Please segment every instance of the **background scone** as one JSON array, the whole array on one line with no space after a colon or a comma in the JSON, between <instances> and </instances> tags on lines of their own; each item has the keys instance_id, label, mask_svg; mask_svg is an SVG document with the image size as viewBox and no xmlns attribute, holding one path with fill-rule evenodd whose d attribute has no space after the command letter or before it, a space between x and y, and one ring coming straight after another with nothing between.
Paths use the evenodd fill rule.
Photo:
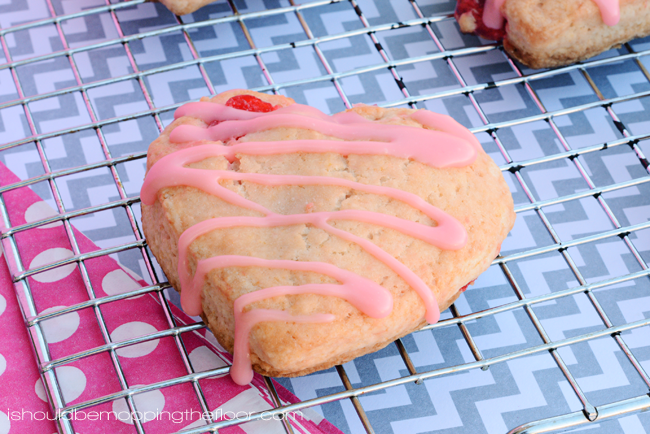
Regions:
<instances>
[{"instance_id":1,"label":"background scone","mask_svg":"<svg viewBox=\"0 0 650 434\"><path fill-rule=\"evenodd\" d=\"M166 6L170 11L176 15L183 15L191 13L206 5L215 1L216 0L158 0Z\"/></svg>"},{"instance_id":2,"label":"background scone","mask_svg":"<svg viewBox=\"0 0 650 434\"><path fill-rule=\"evenodd\" d=\"M488 39L503 40L504 47L509 54L523 63L533 68L545 68L565 65L581 61L618 46L634 38L647 36L650 32L650 2L645 0L468 0L457 0L456 17L463 32L477 34Z\"/></svg>"},{"instance_id":3,"label":"background scone","mask_svg":"<svg viewBox=\"0 0 650 434\"><path fill-rule=\"evenodd\" d=\"M242 338L243 318L238 330L240 342L250 343L250 359L255 370L270 376L295 376L330 367L376 350L436 319L471 281L489 267L514 222L513 201L498 166L483 152L473 135L450 118L424 111L360 106L332 117L281 96L237 90L179 108L174 122L151 144L148 154L148 170L142 193L143 224L147 241L175 289L182 290L183 307L192 314L201 313L221 344L232 353L235 346L235 312L277 311L297 320L260 321ZM353 288L354 297L324 295L313 289L327 285L340 287L352 275L367 282ZM304 293L273 296L237 307L235 302L278 287L307 289ZM389 298L391 306L384 305L373 317L366 303ZM268 261L254 266L241 266L241 258ZM291 269L285 264L301 264L303 269ZM322 272L305 268L323 264ZM333 278L332 269L340 270L341 278ZM433 300L425 310L427 296Z\"/></svg>"}]
</instances>

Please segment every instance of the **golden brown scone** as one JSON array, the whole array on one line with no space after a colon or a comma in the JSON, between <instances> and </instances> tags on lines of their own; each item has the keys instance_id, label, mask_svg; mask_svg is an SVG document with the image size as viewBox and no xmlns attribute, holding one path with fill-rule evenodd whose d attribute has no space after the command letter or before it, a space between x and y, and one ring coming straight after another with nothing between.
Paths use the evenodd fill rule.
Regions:
<instances>
[{"instance_id":1,"label":"golden brown scone","mask_svg":"<svg viewBox=\"0 0 650 434\"><path fill-rule=\"evenodd\" d=\"M216 0L158 0L166 6L170 11L176 15L183 15L191 13L206 5L215 1Z\"/></svg>"},{"instance_id":2,"label":"golden brown scone","mask_svg":"<svg viewBox=\"0 0 650 434\"><path fill-rule=\"evenodd\" d=\"M246 309L279 309L294 315L333 314L336 318L329 323L262 322L253 328L249 338L251 360L255 371L270 376L296 376L327 368L377 350L426 324L424 305L419 295L394 271L359 246L308 224L274 227L236 227L214 230L194 240L187 251L189 268L193 274L199 261L216 256L237 255L269 259L328 263L365 277L389 290L394 300L392 313L381 319L371 318L341 298L311 294L278 296L254 303ZM461 290L488 268L514 223L513 201L499 169L485 152L479 151L475 161L467 167L438 169L413 160L384 155L348 155L300 152L274 155L238 155L234 164L221 157L208 158L189 166L195 168L281 175L326 176L354 181L368 185L386 186L412 193L456 218L467 231L468 243L459 250L443 250L393 229L352 220L331 220L332 226L371 241L405 265L422 279L434 294L442 311L458 297ZM236 206L197 188L178 186L160 189L152 205L142 204L142 219L147 242L174 287L181 292L177 270L179 236L193 225L215 217L238 216L261 216L260 212ZM269 185L222 180L220 185L278 214L289 215L350 209L373 211L432 226L437 224L419 210L389 197L333 185ZM257 267L229 267L208 272L201 296L204 319L222 345L232 353L234 342L233 302L243 294L272 287L338 282L328 276L313 272ZM178 143L170 142L170 132L182 125L209 127L203 120L188 115L176 119L150 146L147 160L148 173L161 158L180 149L213 143L215 147L224 145L220 142L205 141ZM294 140L335 139L310 129L291 127L277 127L240 136L225 144ZM410 117L416 110L360 106L350 110L375 123L423 128L422 124ZM224 104L235 95L253 95L277 108L291 106L295 102L282 96L238 90L224 93L203 101Z\"/></svg>"},{"instance_id":3,"label":"golden brown scone","mask_svg":"<svg viewBox=\"0 0 650 434\"><path fill-rule=\"evenodd\" d=\"M500 10L507 23L505 32L487 29L480 21L484 2L477 0L459 0L456 15L462 30L467 33L475 32L483 37L498 39L502 35L504 47L509 54L531 68L547 68L571 64L591 57L629 41L634 38L647 36L650 32L650 2L646 0L620 0L620 21L615 25L611 26L604 24L599 7L593 0L505 0Z\"/></svg>"}]
</instances>

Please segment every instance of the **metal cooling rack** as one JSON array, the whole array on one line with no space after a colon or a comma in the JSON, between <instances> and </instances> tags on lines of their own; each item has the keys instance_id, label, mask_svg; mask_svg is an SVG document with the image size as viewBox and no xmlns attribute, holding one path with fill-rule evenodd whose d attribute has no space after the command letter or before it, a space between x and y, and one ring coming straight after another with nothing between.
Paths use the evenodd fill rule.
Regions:
<instances>
[{"instance_id":1,"label":"metal cooling rack","mask_svg":"<svg viewBox=\"0 0 650 434\"><path fill-rule=\"evenodd\" d=\"M615 112L613 104L650 96L650 91L606 99L586 68L627 60L634 61L649 82L650 74L639 59L650 54L650 50L636 52L628 45L629 54L601 59L553 70L525 74L518 64L507 59L517 77L493 82L468 85L456 65L456 59L501 48L495 44L447 50L430 25L448 19L450 15L424 16L416 0L405 1L405 7L412 8L418 18L402 22L391 22L371 26L355 0L322 0L301 4L289 0L291 6L240 14L233 0L227 0L232 12L229 16L184 24L179 16L175 25L143 33L125 36L115 11L145 2L140 0L111 4L68 15L57 16L51 0L47 0L51 18L0 30L0 42L7 61L0 69L9 69L20 98L0 104L0 109L16 106L23 108L32 136L24 139L1 145L0 151L28 143L35 143L45 174L0 188L0 193L46 181L51 189L60 215L12 228L4 202L0 199L0 208L6 229L2 235L4 253L14 261L17 272L13 276L28 331L33 343L48 398L57 417L58 430L63 433L74 433L68 415L75 411L122 398L127 400L130 411L135 411L134 395L182 383L191 383L204 412L209 412L199 380L226 372L227 368L194 374L180 334L205 327L202 323L178 325L162 292L170 286L158 278L133 208L140 198L126 194L116 167L119 163L146 158L145 152L116 158L112 156L102 131L103 126L144 117L153 117L159 130L164 129L160 114L174 109L181 104L155 107L144 77L196 64L210 93L216 93L203 64L207 62L253 55L259 65L268 84L254 90L276 92L283 88L318 82L332 82L346 107L352 106L340 82L343 78L378 70L389 70L404 97L382 105L386 107L405 105L415 108L424 101L456 95L468 98L484 125L471 131L490 134L507 163L500 168L512 174L531 203L516 207L517 214L534 210L554 241L549 246L498 257L495 262L503 271L519 301L462 316L452 305L452 317L425 328L459 327L475 358L474 362L418 373L401 339L395 343L410 375L361 388L353 388L344 367L338 365L337 372L345 387L345 391L290 405L281 405L272 383L266 380L277 407L266 414L279 415L338 400L350 399L365 430L373 434L374 429L358 397L364 394L412 382L421 383L426 379L488 366L536 353L550 353L582 404L582 410L556 417L531 422L513 429L509 433L536 433L567 428L650 409L650 397L647 393L621 401L596 407L589 402L557 349L581 342L609 336L615 341L650 391L650 378L621 337L622 332L650 325L650 318L615 326L592 292L596 289L631 280L649 278L650 270L629 235L634 232L650 228L650 222L626 226L621 225L602 194L650 182L649 174L634 180L598 187L583 166L580 156L618 146L630 146L647 172L648 162L639 145L640 141L650 138L650 134L632 135ZM141 387L128 387L116 352L118 348L168 336L173 337L188 375ZM123 391L66 407L53 368L100 352L109 352ZM484 358L466 325L470 321L523 307L544 344L491 358ZM99 306L144 293L155 293L166 316L169 328L154 334L112 344ZM103 346L57 360L51 360L41 326L41 321L85 308L93 308L105 341ZM153 285L120 295L97 298L84 262L90 259L131 249L139 250ZM580 293L585 293L603 322L601 330L561 340L551 340L532 308L535 304ZM27 277L54 268L74 263L79 266L90 300L49 314L38 315ZM611 237L620 237L639 264L641 271L589 284L569 252L569 248ZM576 287L526 299L508 264L513 260L559 251L580 285ZM136 241L86 254L81 253L70 223L71 218L120 207L126 211ZM595 198L616 229L568 241L562 241L544 212L546 207L588 197ZM18 252L15 236L19 232L61 220L74 251L73 257L42 267L26 269ZM109 168L120 196L120 200L68 212L55 182L57 178L101 167ZM570 159L590 189L549 200L537 200L521 173L522 168L563 159ZM64 170L52 170L43 148L43 140L81 130L95 130L104 154L104 161ZM594 108L605 110L622 135L621 139L573 150L556 124L557 117ZM499 129L537 121L546 121L565 151L548 156L515 162L498 136ZM38 134L28 103L70 93L81 93L91 121L84 125L44 134ZM598 97L598 101L549 112L530 83L575 70L582 74ZM126 80L136 80L144 95L149 110L130 115L99 120L88 96L88 89ZM539 109L538 114L501 123L490 123L475 97L475 92L515 84L523 87ZM129 44L136 40L180 31L190 49L192 60L143 71L139 70ZM76 86L28 97L24 95L17 71L18 67L57 57L68 59L76 81ZM313 47L326 73L314 78L275 83L262 58L262 54L301 47ZM369 35L384 63L335 73L318 44L357 35ZM73 54L116 44L124 46L133 73L84 84ZM437 59L444 61L458 81L458 88L432 94L412 96L396 67ZM200 57L188 30L227 22L238 22L251 49L207 57ZM379 31L415 26L423 28L439 50L436 54L391 61L375 34ZM287 14L295 14L308 39L257 49L246 24L251 19ZM359 29L316 38L302 14L307 9L338 2L350 2L363 26ZM64 49L48 54L13 62L6 39L8 34L44 25L55 25ZM75 48L70 47L61 26L67 19L109 13L119 34L117 39ZM220 428L262 418L256 413L248 419L214 422L209 425L181 431L185 433L218 432ZM134 425L138 433L146 432L137 417ZM293 433L291 426L284 421L285 432Z\"/></svg>"}]
</instances>

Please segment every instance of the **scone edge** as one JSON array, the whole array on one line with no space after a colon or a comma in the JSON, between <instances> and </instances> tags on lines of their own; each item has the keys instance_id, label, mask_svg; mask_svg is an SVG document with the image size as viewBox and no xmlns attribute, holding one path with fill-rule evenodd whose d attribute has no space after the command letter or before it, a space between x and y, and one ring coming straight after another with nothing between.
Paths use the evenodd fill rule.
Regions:
<instances>
[{"instance_id":1,"label":"scone edge","mask_svg":"<svg viewBox=\"0 0 650 434\"><path fill-rule=\"evenodd\" d=\"M620 22L615 26L608 26L603 23L599 10L592 0L547 0L543 2L536 0L507 0L501 9L508 23L506 34L503 42L505 50L513 57L522 63L534 69L560 67L588 59L610 49L617 47L632 39L650 34L650 3L643 0L620 0L621 14Z\"/></svg>"}]
</instances>

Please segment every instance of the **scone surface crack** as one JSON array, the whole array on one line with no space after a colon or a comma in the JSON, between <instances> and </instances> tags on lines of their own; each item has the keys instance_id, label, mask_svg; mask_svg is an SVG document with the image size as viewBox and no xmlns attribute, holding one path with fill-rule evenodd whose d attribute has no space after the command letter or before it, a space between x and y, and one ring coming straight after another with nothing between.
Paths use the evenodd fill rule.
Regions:
<instances>
[{"instance_id":1,"label":"scone surface crack","mask_svg":"<svg viewBox=\"0 0 650 434\"><path fill-rule=\"evenodd\" d=\"M330 367L376 350L426 324L437 322L440 315L479 274L489 267L514 222L512 199L500 171L471 133L451 118L426 111L362 106L331 116L282 96L236 90L178 108L175 120L149 148L147 173L142 190L144 232L148 242L171 283L181 294L182 308L190 315L202 315L220 343L234 355L232 377L240 385L251 381L252 369L269 376L295 376Z\"/></svg>"}]
</instances>

